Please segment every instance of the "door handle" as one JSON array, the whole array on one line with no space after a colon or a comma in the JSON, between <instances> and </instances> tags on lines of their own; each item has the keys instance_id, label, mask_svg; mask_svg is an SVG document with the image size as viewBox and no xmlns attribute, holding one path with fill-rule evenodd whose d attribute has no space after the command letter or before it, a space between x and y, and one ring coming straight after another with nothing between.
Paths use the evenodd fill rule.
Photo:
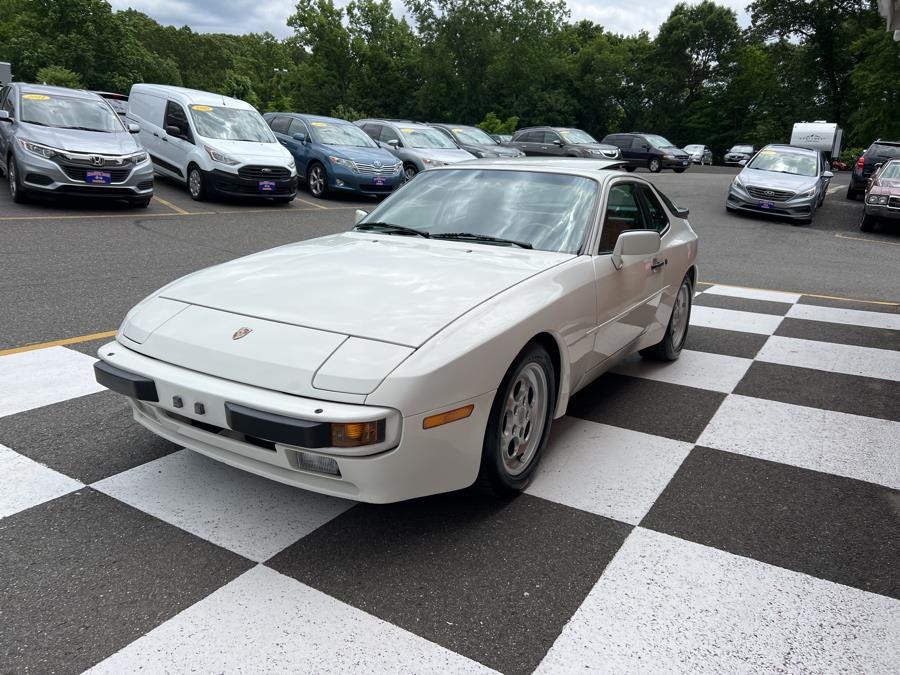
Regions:
<instances>
[{"instance_id":1,"label":"door handle","mask_svg":"<svg viewBox=\"0 0 900 675\"><path fill-rule=\"evenodd\" d=\"M652 262L650 267L653 272L661 268L667 264L667 259L654 259Z\"/></svg>"},{"instance_id":2,"label":"door handle","mask_svg":"<svg viewBox=\"0 0 900 675\"><path fill-rule=\"evenodd\" d=\"M153 132L153 136L158 138L159 136L159 134L155 132Z\"/></svg>"}]
</instances>

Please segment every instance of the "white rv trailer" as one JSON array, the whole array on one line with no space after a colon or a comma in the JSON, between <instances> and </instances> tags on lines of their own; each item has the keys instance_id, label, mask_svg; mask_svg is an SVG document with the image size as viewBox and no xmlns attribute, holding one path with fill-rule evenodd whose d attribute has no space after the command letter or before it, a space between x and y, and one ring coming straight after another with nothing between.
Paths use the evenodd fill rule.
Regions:
<instances>
[{"instance_id":1,"label":"white rv trailer","mask_svg":"<svg viewBox=\"0 0 900 675\"><path fill-rule=\"evenodd\" d=\"M842 130L836 123L821 121L794 123L789 145L811 148L825 153L828 160L839 157L842 143Z\"/></svg>"}]
</instances>

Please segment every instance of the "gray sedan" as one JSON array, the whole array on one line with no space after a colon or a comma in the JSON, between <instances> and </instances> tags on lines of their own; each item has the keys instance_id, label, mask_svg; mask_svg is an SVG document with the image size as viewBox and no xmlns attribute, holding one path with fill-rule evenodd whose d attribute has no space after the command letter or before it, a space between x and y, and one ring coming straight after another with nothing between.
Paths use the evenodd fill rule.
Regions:
<instances>
[{"instance_id":1,"label":"gray sedan","mask_svg":"<svg viewBox=\"0 0 900 675\"><path fill-rule=\"evenodd\" d=\"M424 124L407 121L365 119L353 122L364 130L379 146L389 151L403 162L404 180L409 180L421 171L438 166L442 166L473 159L474 155L462 149L452 140L436 129Z\"/></svg>"},{"instance_id":2,"label":"gray sedan","mask_svg":"<svg viewBox=\"0 0 900 675\"><path fill-rule=\"evenodd\" d=\"M13 202L21 202L30 196L55 195L98 197L128 200L133 205L144 207L149 205L153 192L153 168L147 153L139 145L133 135L139 131L137 125L125 125L106 101L94 93L57 87L13 83L0 90L0 167L5 173Z\"/></svg>"},{"instance_id":3,"label":"gray sedan","mask_svg":"<svg viewBox=\"0 0 900 675\"><path fill-rule=\"evenodd\" d=\"M729 189L726 204L727 211L742 211L778 215L803 223L811 223L817 209L824 201L829 182L833 175L820 151L785 145L769 145L757 153L735 178Z\"/></svg>"}]
</instances>

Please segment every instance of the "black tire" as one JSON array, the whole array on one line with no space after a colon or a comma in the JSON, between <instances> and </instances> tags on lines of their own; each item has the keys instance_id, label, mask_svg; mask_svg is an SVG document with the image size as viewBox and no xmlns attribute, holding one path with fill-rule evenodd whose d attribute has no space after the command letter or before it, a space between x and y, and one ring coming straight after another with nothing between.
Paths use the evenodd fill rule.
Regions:
<instances>
[{"instance_id":1,"label":"black tire","mask_svg":"<svg viewBox=\"0 0 900 675\"><path fill-rule=\"evenodd\" d=\"M196 201L205 201L209 195L209 190L204 172L195 164L191 164L188 168L187 184L190 197Z\"/></svg>"},{"instance_id":2,"label":"black tire","mask_svg":"<svg viewBox=\"0 0 900 675\"><path fill-rule=\"evenodd\" d=\"M139 208L147 208L151 202L152 197L143 198L130 200L129 204L134 207Z\"/></svg>"},{"instance_id":3,"label":"black tire","mask_svg":"<svg viewBox=\"0 0 900 675\"><path fill-rule=\"evenodd\" d=\"M11 198L14 203L21 204L27 202L27 193L20 180L14 155L10 155L7 162L6 173Z\"/></svg>"},{"instance_id":4,"label":"black tire","mask_svg":"<svg viewBox=\"0 0 900 675\"><path fill-rule=\"evenodd\" d=\"M547 351L539 343L531 342L521 351L512 364L501 382L493 403L484 438L480 470L476 482L477 486L497 496L508 497L521 493L531 482L548 440L557 398L555 368ZM542 373L546 399L540 436L531 448L531 436L527 437L529 444L525 451L530 454L524 466L513 474L507 463L515 463L517 447L512 440L508 446L503 446L504 425L514 430L517 414L506 411L507 403L515 404L516 391L523 391L522 377L527 381L530 374L539 377L538 373ZM532 423L531 419L525 422L525 434Z\"/></svg>"},{"instance_id":5,"label":"black tire","mask_svg":"<svg viewBox=\"0 0 900 675\"><path fill-rule=\"evenodd\" d=\"M662 170L662 166L660 160L654 157L648 161L648 169L653 173L658 173Z\"/></svg>"},{"instance_id":6,"label":"black tire","mask_svg":"<svg viewBox=\"0 0 900 675\"><path fill-rule=\"evenodd\" d=\"M680 173L678 174L685 172L686 169L684 168L677 168L673 170L676 173Z\"/></svg>"},{"instance_id":7,"label":"black tire","mask_svg":"<svg viewBox=\"0 0 900 675\"><path fill-rule=\"evenodd\" d=\"M857 200L858 192L853 188L852 181L847 189L846 197L848 200L855 201Z\"/></svg>"},{"instance_id":8,"label":"black tire","mask_svg":"<svg viewBox=\"0 0 900 675\"><path fill-rule=\"evenodd\" d=\"M636 169L636 167L628 165L627 165L624 167L627 172L634 172Z\"/></svg>"},{"instance_id":9,"label":"black tire","mask_svg":"<svg viewBox=\"0 0 900 675\"><path fill-rule=\"evenodd\" d=\"M325 168L320 162L312 162L308 167L306 179L308 189L313 198L322 199L328 195L328 176Z\"/></svg>"},{"instance_id":10,"label":"black tire","mask_svg":"<svg viewBox=\"0 0 900 675\"><path fill-rule=\"evenodd\" d=\"M414 164L408 163L403 164L404 182L407 182L413 178L418 172L417 168Z\"/></svg>"},{"instance_id":11,"label":"black tire","mask_svg":"<svg viewBox=\"0 0 900 675\"><path fill-rule=\"evenodd\" d=\"M877 223L877 219L874 217L864 212L860 220L859 227L860 231L870 233L875 231Z\"/></svg>"},{"instance_id":12,"label":"black tire","mask_svg":"<svg viewBox=\"0 0 900 675\"><path fill-rule=\"evenodd\" d=\"M640 350L641 356L648 359L662 361L674 361L678 359L686 340L689 330L693 296L693 286L690 277L686 275L681 283L663 339L659 343ZM676 337L675 330L683 319L683 333ZM679 302L683 293L686 293L686 306L680 306Z\"/></svg>"}]
</instances>

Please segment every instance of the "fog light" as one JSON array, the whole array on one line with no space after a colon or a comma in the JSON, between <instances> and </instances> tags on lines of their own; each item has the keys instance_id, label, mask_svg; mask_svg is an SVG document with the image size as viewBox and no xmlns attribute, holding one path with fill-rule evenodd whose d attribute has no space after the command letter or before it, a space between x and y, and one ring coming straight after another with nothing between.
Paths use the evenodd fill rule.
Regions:
<instances>
[{"instance_id":1,"label":"fog light","mask_svg":"<svg viewBox=\"0 0 900 675\"><path fill-rule=\"evenodd\" d=\"M325 474L340 477L341 475L337 462L332 458L304 452L296 452L297 458L298 469L315 473Z\"/></svg>"},{"instance_id":2,"label":"fog light","mask_svg":"<svg viewBox=\"0 0 900 675\"><path fill-rule=\"evenodd\" d=\"M345 185L344 181L340 179L336 179L336 186L339 187L344 187Z\"/></svg>"},{"instance_id":3,"label":"fog light","mask_svg":"<svg viewBox=\"0 0 900 675\"><path fill-rule=\"evenodd\" d=\"M331 447L356 447L375 444L383 441L385 437L385 420L377 420L379 421L352 423L331 423Z\"/></svg>"}]
</instances>

